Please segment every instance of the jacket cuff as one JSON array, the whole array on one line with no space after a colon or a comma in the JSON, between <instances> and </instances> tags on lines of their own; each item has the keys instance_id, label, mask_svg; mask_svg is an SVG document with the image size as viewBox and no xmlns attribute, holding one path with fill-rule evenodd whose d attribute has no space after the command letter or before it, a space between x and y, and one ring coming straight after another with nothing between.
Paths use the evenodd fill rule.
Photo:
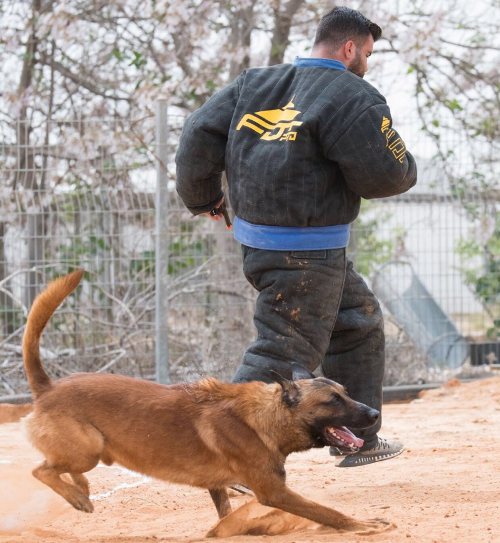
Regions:
<instances>
[{"instance_id":1,"label":"jacket cuff","mask_svg":"<svg viewBox=\"0 0 500 543\"><path fill-rule=\"evenodd\" d=\"M216 206L224 196L224 193L221 191L219 195L215 199L208 203L204 205L196 206L186 206L189 211L195 216L204 213L208 212L215 208Z\"/></svg>"}]
</instances>

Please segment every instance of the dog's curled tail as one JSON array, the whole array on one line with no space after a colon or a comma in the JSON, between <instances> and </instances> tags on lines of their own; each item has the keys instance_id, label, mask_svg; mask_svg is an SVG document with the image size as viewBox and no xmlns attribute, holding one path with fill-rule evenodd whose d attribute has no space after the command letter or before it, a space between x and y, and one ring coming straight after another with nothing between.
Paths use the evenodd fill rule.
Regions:
<instances>
[{"instance_id":1,"label":"dog's curled tail","mask_svg":"<svg viewBox=\"0 0 500 543\"><path fill-rule=\"evenodd\" d=\"M78 269L70 274L60 277L51 282L44 291L39 294L35 299L29 313L23 338L23 355L24 367L28 382L34 397L38 397L51 387L51 380L41 365L40 352L40 337L48 321L60 304L78 285L85 271Z\"/></svg>"}]
</instances>

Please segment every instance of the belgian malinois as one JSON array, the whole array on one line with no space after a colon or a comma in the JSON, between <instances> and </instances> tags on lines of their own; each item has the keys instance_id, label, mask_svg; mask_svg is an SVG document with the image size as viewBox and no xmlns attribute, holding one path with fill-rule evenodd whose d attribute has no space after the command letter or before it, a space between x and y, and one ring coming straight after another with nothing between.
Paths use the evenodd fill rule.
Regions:
<instances>
[{"instance_id":1,"label":"belgian malinois","mask_svg":"<svg viewBox=\"0 0 500 543\"><path fill-rule=\"evenodd\" d=\"M370 530L387 528L383 521L360 522L329 508L305 499L286 487L284 463L289 453L330 445L354 451L363 444L345 426L366 427L378 420L379 412L348 397L341 385L324 378L313 378L305 369L295 368L295 373L309 378L292 381L277 377L279 384L258 383L230 384L211 379L189 384L163 385L119 375L79 373L52 382L41 365L39 344L42 331L58 306L79 284L84 271L78 270L55 280L36 298L29 314L23 340L23 351L25 371L35 400L33 412L25 419L28 434L34 446L44 454L45 461L33 470L33 475L63 497L78 510L93 512L93 506L89 499L89 485L84 473L94 468L100 460L108 465L116 462L132 470L160 479L209 489L220 518L231 512L226 486L240 482L253 490L259 502L335 528L346 530ZM73 484L60 477L64 473L69 474Z\"/></svg>"}]
</instances>

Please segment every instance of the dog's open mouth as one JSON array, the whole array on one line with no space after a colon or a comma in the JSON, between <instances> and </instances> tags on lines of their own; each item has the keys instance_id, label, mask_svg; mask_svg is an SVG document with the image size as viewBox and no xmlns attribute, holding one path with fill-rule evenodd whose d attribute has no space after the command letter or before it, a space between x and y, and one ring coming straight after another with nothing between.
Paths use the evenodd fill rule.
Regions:
<instances>
[{"instance_id":1,"label":"dog's open mouth","mask_svg":"<svg viewBox=\"0 0 500 543\"><path fill-rule=\"evenodd\" d=\"M356 437L348 428L344 427L325 427L324 434L329 445L337 448L342 452L349 453L358 451L364 443L363 439Z\"/></svg>"}]
</instances>

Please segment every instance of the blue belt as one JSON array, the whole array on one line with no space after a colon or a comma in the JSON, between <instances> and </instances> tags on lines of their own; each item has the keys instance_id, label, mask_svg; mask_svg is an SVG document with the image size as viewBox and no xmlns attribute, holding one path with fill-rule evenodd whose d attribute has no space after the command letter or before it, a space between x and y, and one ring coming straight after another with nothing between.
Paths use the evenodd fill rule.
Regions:
<instances>
[{"instance_id":1,"label":"blue belt","mask_svg":"<svg viewBox=\"0 0 500 543\"><path fill-rule=\"evenodd\" d=\"M235 239L244 245L255 248L282 251L307 250L315 250L345 248L349 241L350 228L349 224L320 227L291 227L260 225L250 223L238 217L234 218L233 231Z\"/></svg>"}]
</instances>

